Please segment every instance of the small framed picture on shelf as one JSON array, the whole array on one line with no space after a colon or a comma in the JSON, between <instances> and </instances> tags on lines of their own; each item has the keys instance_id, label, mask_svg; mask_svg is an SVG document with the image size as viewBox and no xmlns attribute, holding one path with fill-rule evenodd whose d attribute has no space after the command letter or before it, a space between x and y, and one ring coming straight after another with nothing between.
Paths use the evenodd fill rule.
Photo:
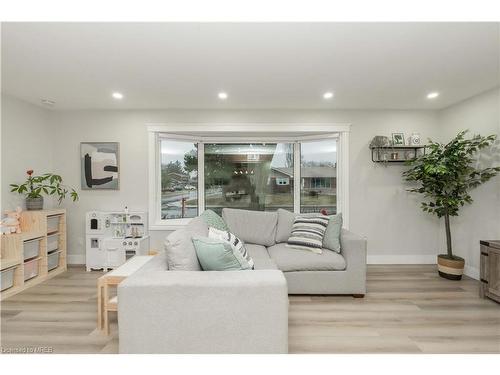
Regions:
<instances>
[{"instance_id":1,"label":"small framed picture on shelf","mask_svg":"<svg viewBox=\"0 0 500 375\"><path fill-rule=\"evenodd\" d=\"M404 134L402 133L392 133L392 142L393 146L404 146L405 144Z\"/></svg>"}]
</instances>

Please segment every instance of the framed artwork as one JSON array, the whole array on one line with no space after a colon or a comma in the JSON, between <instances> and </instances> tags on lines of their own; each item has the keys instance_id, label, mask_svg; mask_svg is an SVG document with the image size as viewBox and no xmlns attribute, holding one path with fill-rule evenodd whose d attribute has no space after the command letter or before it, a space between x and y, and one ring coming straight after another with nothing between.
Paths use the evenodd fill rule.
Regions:
<instances>
[{"instance_id":1,"label":"framed artwork","mask_svg":"<svg viewBox=\"0 0 500 375\"><path fill-rule=\"evenodd\" d=\"M392 133L392 141L394 146L403 146L405 145L404 134L402 133Z\"/></svg>"},{"instance_id":2,"label":"framed artwork","mask_svg":"<svg viewBox=\"0 0 500 375\"><path fill-rule=\"evenodd\" d=\"M81 169L81 188L84 190L95 190L99 189L112 190L118 190L120 173L119 168L119 142L82 142L80 145Z\"/></svg>"}]
</instances>

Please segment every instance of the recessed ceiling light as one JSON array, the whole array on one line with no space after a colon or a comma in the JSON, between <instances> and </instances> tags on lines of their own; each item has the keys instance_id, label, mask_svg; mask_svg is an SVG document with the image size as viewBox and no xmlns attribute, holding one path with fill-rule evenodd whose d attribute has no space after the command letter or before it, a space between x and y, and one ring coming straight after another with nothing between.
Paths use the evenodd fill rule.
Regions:
<instances>
[{"instance_id":1,"label":"recessed ceiling light","mask_svg":"<svg viewBox=\"0 0 500 375\"><path fill-rule=\"evenodd\" d=\"M427 93L427 98L429 99L433 99L438 97L439 95L439 93L437 92L432 92L428 94Z\"/></svg>"},{"instance_id":2,"label":"recessed ceiling light","mask_svg":"<svg viewBox=\"0 0 500 375\"><path fill-rule=\"evenodd\" d=\"M225 92L219 92L218 94L218 98L221 100L226 100L228 98L228 94Z\"/></svg>"},{"instance_id":3,"label":"recessed ceiling light","mask_svg":"<svg viewBox=\"0 0 500 375\"><path fill-rule=\"evenodd\" d=\"M41 101L42 105L43 105L47 106L52 107L54 106L56 102L52 100L48 99L41 99Z\"/></svg>"},{"instance_id":4,"label":"recessed ceiling light","mask_svg":"<svg viewBox=\"0 0 500 375\"><path fill-rule=\"evenodd\" d=\"M113 98L119 100L123 99L124 95L122 93L118 92L113 92L112 95Z\"/></svg>"},{"instance_id":5,"label":"recessed ceiling light","mask_svg":"<svg viewBox=\"0 0 500 375\"><path fill-rule=\"evenodd\" d=\"M334 95L334 93L332 92L326 92L323 94L323 98L326 99L332 99Z\"/></svg>"}]
</instances>

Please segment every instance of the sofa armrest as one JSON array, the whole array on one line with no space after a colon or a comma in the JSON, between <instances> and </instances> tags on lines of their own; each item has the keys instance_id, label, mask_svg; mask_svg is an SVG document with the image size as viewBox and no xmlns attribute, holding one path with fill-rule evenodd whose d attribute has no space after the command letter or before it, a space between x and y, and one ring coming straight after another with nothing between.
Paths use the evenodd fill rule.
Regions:
<instances>
[{"instance_id":1,"label":"sofa armrest","mask_svg":"<svg viewBox=\"0 0 500 375\"><path fill-rule=\"evenodd\" d=\"M364 290L359 293L364 294L366 291L366 274L367 252L367 240L363 237L342 228L341 235L341 252L346 261L346 269L350 274L364 285Z\"/></svg>"},{"instance_id":2,"label":"sofa armrest","mask_svg":"<svg viewBox=\"0 0 500 375\"><path fill-rule=\"evenodd\" d=\"M162 271L134 274L119 285L118 296L119 345L121 353L286 353L288 349L288 301L286 281L281 271L273 270L254 270L252 271Z\"/></svg>"}]
</instances>

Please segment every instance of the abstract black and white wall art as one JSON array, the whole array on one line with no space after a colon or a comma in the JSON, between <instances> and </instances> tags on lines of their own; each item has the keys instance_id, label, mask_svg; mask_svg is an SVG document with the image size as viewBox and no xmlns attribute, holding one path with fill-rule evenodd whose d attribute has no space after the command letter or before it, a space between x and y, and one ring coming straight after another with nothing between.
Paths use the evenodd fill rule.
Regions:
<instances>
[{"instance_id":1,"label":"abstract black and white wall art","mask_svg":"<svg viewBox=\"0 0 500 375\"><path fill-rule=\"evenodd\" d=\"M102 189L119 190L119 143L115 142L81 142L81 188L88 190Z\"/></svg>"}]
</instances>

